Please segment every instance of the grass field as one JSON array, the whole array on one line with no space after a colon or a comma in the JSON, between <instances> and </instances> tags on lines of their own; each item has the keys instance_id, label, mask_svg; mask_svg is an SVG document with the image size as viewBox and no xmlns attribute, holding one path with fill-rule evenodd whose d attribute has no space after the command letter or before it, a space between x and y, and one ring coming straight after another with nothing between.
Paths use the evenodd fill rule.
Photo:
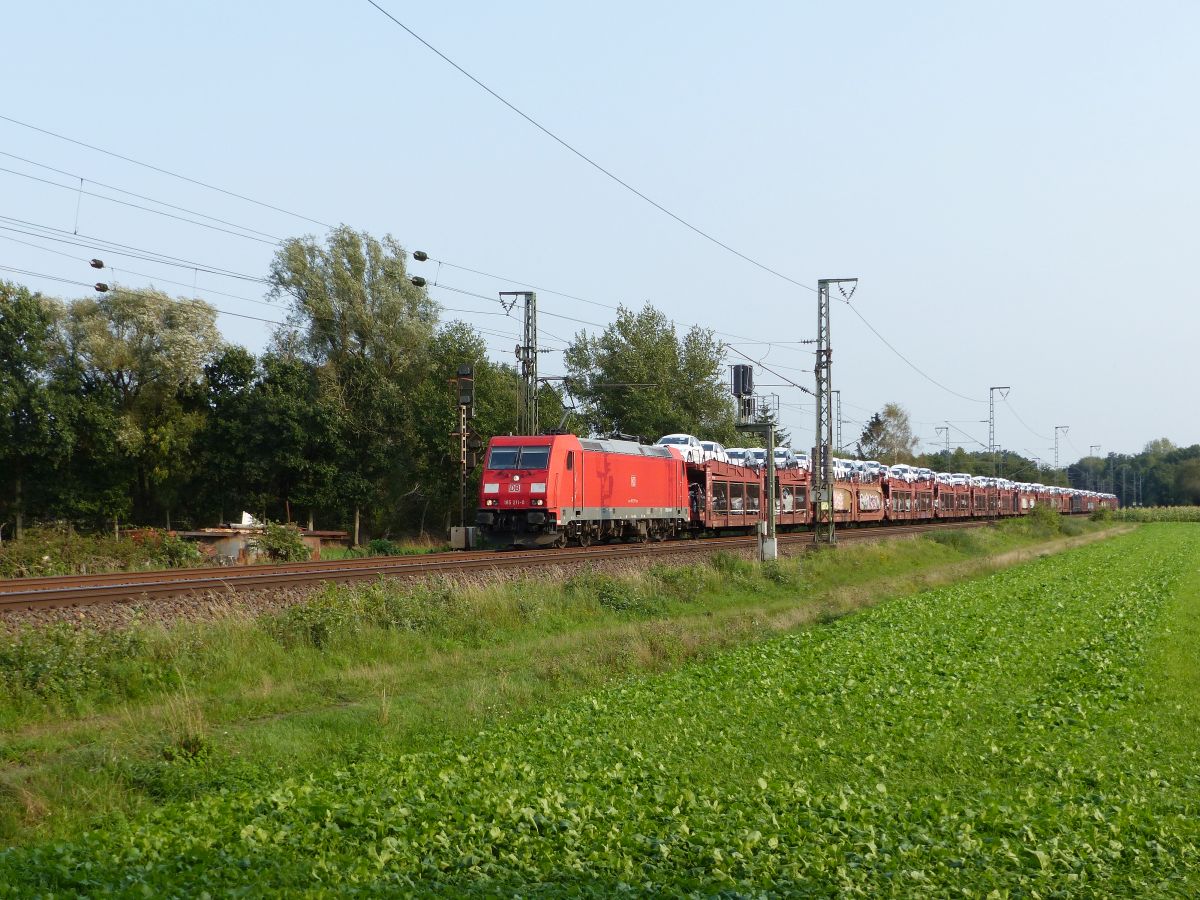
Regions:
<instances>
[{"instance_id":1,"label":"grass field","mask_svg":"<svg viewBox=\"0 0 1200 900\"><path fill-rule=\"evenodd\" d=\"M165 766L205 771L220 761L221 787L126 821L119 815L73 842L16 849L0 856L0 890L227 892L251 878L257 889L338 893L349 889L496 893L788 891L986 896L990 893L1194 894L1200 798L1194 737L1200 724L1200 528L1159 526L992 575L896 599L870 610L602 689L565 689L542 714L522 713L479 734L451 727L446 741L416 740L429 749L410 754L373 740L325 762L302 754L291 778L272 765L240 765L220 754L177 754ZM742 587L742 597L707 609L714 617L741 604L764 616L783 609L769 586L795 598L800 577L819 580L827 565L826 601L867 569L894 578L923 569L920 552L962 561L968 550L945 543L905 542L894 548L854 548L879 557L821 556L801 576L784 570L759 574L729 562L715 583ZM634 602L648 603L648 584L592 583L590 599L627 628L662 619ZM333 714L324 746L363 735ZM386 703L372 715L388 719Z\"/></svg>"}]
</instances>

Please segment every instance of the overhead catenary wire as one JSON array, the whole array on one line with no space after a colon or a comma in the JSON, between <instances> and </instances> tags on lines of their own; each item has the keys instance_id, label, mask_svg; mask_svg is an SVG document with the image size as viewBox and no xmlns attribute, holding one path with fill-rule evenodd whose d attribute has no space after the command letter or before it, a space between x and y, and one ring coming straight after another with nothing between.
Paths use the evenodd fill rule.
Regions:
<instances>
[{"instance_id":1,"label":"overhead catenary wire","mask_svg":"<svg viewBox=\"0 0 1200 900\"><path fill-rule=\"evenodd\" d=\"M770 367L734 348L730 347L733 352L747 360L757 364L767 371L779 378L784 382L799 390L812 396L814 391L804 386L799 384L786 376L781 374Z\"/></svg>"},{"instance_id":2,"label":"overhead catenary wire","mask_svg":"<svg viewBox=\"0 0 1200 900\"><path fill-rule=\"evenodd\" d=\"M17 155L7 151L0 150L0 154L15 160L87 183L173 209L256 234L282 243L283 238L185 207L180 206L99 181L86 176L64 170ZM72 186L70 190L77 190Z\"/></svg>"},{"instance_id":3,"label":"overhead catenary wire","mask_svg":"<svg viewBox=\"0 0 1200 900\"><path fill-rule=\"evenodd\" d=\"M276 239L270 240L182 216L90 191L85 190L80 186L64 185L54 181L0 166L0 172L11 174L65 190L71 193L76 193L147 212L248 240L269 245L276 245L280 242Z\"/></svg>"},{"instance_id":4,"label":"overhead catenary wire","mask_svg":"<svg viewBox=\"0 0 1200 900\"><path fill-rule=\"evenodd\" d=\"M23 229L0 225L0 229L62 244L83 247L95 251L133 258L240 280L270 284L269 279L146 249L86 234L75 234L66 230L0 214L0 220L27 226ZM26 230L32 228L64 236L59 237Z\"/></svg>"},{"instance_id":5,"label":"overhead catenary wire","mask_svg":"<svg viewBox=\"0 0 1200 900\"><path fill-rule=\"evenodd\" d=\"M1024 428L1037 438L1044 440L1052 440L1051 437L1038 433L1023 420L1012 406L1007 397L1001 397L1002 401L1017 420Z\"/></svg>"},{"instance_id":6,"label":"overhead catenary wire","mask_svg":"<svg viewBox=\"0 0 1200 900\"><path fill-rule=\"evenodd\" d=\"M583 161L619 185L694 233L758 268L792 284L814 292L814 288L790 277L724 242L673 212L603 166L526 113L461 66L398 19L374 0L366 0L370 5L436 55L527 122Z\"/></svg>"},{"instance_id":7,"label":"overhead catenary wire","mask_svg":"<svg viewBox=\"0 0 1200 900\"><path fill-rule=\"evenodd\" d=\"M282 208L276 205L175 172L159 166L141 161L136 159L5 115L0 115L1 120L65 141L128 163L142 167L264 208L330 229L334 226L314 218Z\"/></svg>"},{"instance_id":8,"label":"overhead catenary wire","mask_svg":"<svg viewBox=\"0 0 1200 900\"><path fill-rule=\"evenodd\" d=\"M928 381L946 392L961 399L976 403L984 403L988 401L970 397L953 390L926 373L910 360L886 339L849 301L843 301L866 326L874 334L898 357L916 372Z\"/></svg>"},{"instance_id":9,"label":"overhead catenary wire","mask_svg":"<svg viewBox=\"0 0 1200 900\"><path fill-rule=\"evenodd\" d=\"M79 281L49 274L4 265L0 265L0 271L6 271L50 281L69 284L82 287L95 288L94 284ZM238 318L251 320L281 326L287 323L223 309L212 304L208 304L216 313Z\"/></svg>"}]
</instances>

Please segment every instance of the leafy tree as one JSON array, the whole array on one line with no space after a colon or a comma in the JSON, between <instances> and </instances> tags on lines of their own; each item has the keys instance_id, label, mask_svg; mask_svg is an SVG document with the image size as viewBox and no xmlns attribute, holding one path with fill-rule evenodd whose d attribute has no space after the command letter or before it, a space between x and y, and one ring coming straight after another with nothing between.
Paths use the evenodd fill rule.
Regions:
<instances>
[{"instance_id":1,"label":"leafy tree","mask_svg":"<svg viewBox=\"0 0 1200 900\"><path fill-rule=\"evenodd\" d=\"M888 403L866 423L858 443L858 452L861 458L878 460L891 463L904 462L911 462L919 440L913 433L907 412L897 403Z\"/></svg>"},{"instance_id":2,"label":"leafy tree","mask_svg":"<svg viewBox=\"0 0 1200 900\"><path fill-rule=\"evenodd\" d=\"M663 313L648 304L638 313L621 306L615 322L600 335L591 337L580 331L566 352L569 392L581 403L581 415L592 433L625 432L653 439L670 432L686 432L729 443L735 436L735 409L725 384L722 346L711 331L694 326L680 339L673 324Z\"/></svg>"},{"instance_id":3,"label":"leafy tree","mask_svg":"<svg viewBox=\"0 0 1200 900\"><path fill-rule=\"evenodd\" d=\"M344 514L346 510L339 492L341 466L344 455L338 412L322 393L317 368L297 357L283 353L267 353L261 360L262 377L256 385L248 406L252 448L251 459L258 467L251 480L259 493L245 498L264 517L290 517L291 513L307 508L310 525L315 523L316 511L322 510Z\"/></svg>"},{"instance_id":4,"label":"leafy tree","mask_svg":"<svg viewBox=\"0 0 1200 900\"><path fill-rule=\"evenodd\" d=\"M344 454L338 473L338 491L354 508L354 543L360 540L360 511L383 510L388 479L411 469L411 398L428 365L428 348L436 322L436 307L423 288L415 287L406 275L404 249L388 235L381 240L343 226L331 231L323 245L310 237L287 240L277 253L270 269L274 295L292 300L291 334L281 337L315 367L320 385L320 402L334 413Z\"/></svg>"},{"instance_id":5,"label":"leafy tree","mask_svg":"<svg viewBox=\"0 0 1200 900\"><path fill-rule=\"evenodd\" d=\"M1200 505L1200 458L1191 458L1179 463L1175 468L1174 491L1175 502L1186 505Z\"/></svg>"},{"instance_id":6,"label":"leafy tree","mask_svg":"<svg viewBox=\"0 0 1200 900\"><path fill-rule=\"evenodd\" d=\"M227 345L204 368L203 395L204 421L195 441L198 458L198 472L193 491L206 520L226 521L244 507L255 493L263 469L258 452L262 449L259 437L265 427L254 399L261 373L255 356L240 346Z\"/></svg>"},{"instance_id":7,"label":"leafy tree","mask_svg":"<svg viewBox=\"0 0 1200 900\"><path fill-rule=\"evenodd\" d=\"M13 517L17 538L22 535L29 491L39 492L53 483L53 469L69 450L72 436L49 382L48 374L58 349L57 325L61 312L60 304L12 283L0 281L0 472L4 473L0 499Z\"/></svg>"},{"instance_id":8,"label":"leafy tree","mask_svg":"<svg viewBox=\"0 0 1200 900\"><path fill-rule=\"evenodd\" d=\"M175 299L154 289L135 290L118 287L99 298L76 300L69 305L65 322L68 353L84 374L91 397L102 393L95 389L103 385L115 399L121 420L119 450L135 463L136 479L133 488L137 507L144 515L154 506L162 507L170 527L170 508L194 467L191 444L203 421L194 389L202 383L204 364L213 358L220 344L213 307L197 299Z\"/></svg>"}]
</instances>

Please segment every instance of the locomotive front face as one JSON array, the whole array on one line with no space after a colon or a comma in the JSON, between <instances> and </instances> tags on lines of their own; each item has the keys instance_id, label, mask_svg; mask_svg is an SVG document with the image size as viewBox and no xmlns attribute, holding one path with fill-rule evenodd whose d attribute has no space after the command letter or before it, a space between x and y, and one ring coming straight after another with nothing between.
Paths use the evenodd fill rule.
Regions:
<instances>
[{"instance_id":1,"label":"locomotive front face","mask_svg":"<svg viewBox=\"0 0 1200 900\"><path fill-rule=\"evenodd\" d=\"M545 437L495 438L489 447L482 479L477 523L494 543L523 546L538 546L553 543L558 539L556 514L552 505L551 474L555 462L552 439Z\"/></svg>"}]
</instances>

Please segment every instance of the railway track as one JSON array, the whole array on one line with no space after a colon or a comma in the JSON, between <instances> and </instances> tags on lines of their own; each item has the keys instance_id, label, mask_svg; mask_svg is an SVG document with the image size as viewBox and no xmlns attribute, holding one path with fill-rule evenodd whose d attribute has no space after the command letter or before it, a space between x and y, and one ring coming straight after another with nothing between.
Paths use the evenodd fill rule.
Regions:
<instances>
[{"instance_id":1,"label":"railway track","mask_svg":"<svg viewBox=\"0 0 1200 900\"><path fill-rule=\"evenodd\" d=\"M739 536L638 544L596 545L586 549L568 548L555 550L447 552L410 556L245 566L233 568L200 568L0 580L0 612L79 606L136 600L151 600L190 594L254 591L376 579L383 577L411 578L431 575L558 567L615 559L635 560L701 552L748 549L757 545L754 537ZM838 532L839 543L905 537L932 531L983 526L992 520L917 524L882 528L846 529ZM802 550L814 547L811 533L779 534L779 546Z\"/></svg>"}]
</instances>

